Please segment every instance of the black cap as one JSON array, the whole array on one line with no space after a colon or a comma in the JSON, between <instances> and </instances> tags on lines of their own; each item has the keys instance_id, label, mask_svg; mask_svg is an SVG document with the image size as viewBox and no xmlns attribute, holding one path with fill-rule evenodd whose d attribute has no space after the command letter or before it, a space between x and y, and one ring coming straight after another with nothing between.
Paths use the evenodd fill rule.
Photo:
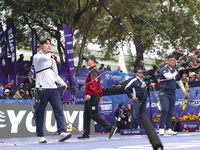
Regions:
<instances>
[{"instance_id":1,"label":"black cap","mask_svg":"<svg viewBox=\"0 0 200 150\"><path fill-rule=\"evenodd\" d=\"M48 43L46 42L49 41L50 41L51 44L51 40L48 38L43 38L41 39L40 40L40 44Z\"/></svg>"},{"instance_id":2,"label":"black cap","mask_svg":"<svg viewBox=\"0 0 200 150\"><path fill-rule=\"evenodd\" d=\"M96 57L93 55L89 55L87 56L83 56L83 58L84 60L89 59L94 60L95 63L99 63L96 61Z\"/></svg>"}]
</instances>

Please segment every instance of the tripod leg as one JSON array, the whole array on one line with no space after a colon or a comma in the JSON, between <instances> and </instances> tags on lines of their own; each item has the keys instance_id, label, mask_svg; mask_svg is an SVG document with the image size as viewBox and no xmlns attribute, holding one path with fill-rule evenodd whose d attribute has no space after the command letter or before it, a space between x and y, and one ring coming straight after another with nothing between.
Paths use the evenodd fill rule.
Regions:
<instances>
[{"instance_id":1,"label":"tripod leg","mask_svg":"<svg viewBox=\"0 0 200 150\"><path fill-rule=\"evenodd\" d=\"M75 125L70 122L69 122L68 118L66 119L67 125L66 124L65 128L78 131L79 132L82 134L84 133L78 129ZM66 107L64 103L63 106L64 104L64 109L66 112ZM73 127L68 127L69 124L73 125L71 126ZM66 116L67 118L67 115Z\"/></svg>"},{"instance_id":2,"label":"tripod leg","mask_svg":"<svg viewBox=\"0 0 200 150\"><path fill-rule=\"evenodd\" d=\"M70 122L66 123L68 124L66 127L65 125L65 128L78 131L79 132L82 134L84 133L81 131L74 125ZM71 124L72 127L68 127L69 123L70 125Z\"/></svg>"}]
</instances>

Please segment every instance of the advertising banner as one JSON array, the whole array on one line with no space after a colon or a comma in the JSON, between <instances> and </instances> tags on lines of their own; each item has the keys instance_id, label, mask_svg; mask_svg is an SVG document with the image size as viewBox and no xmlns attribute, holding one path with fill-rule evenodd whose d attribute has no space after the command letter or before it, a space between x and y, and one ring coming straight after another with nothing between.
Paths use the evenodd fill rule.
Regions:
<instances>
[{"instance_id":1,"label":"advertising banner","mask_svg":"<svg viewBox=\"0 0 200 150\"><path fill-rule=\"evenodd\" d=\"M0 138L4 138L25 137L29 137L36 136L36 130L35 121L32 120L33 115L31 109L32 111L32 105L30 104L24 104L22 103L27 103L28 101L22 101L14 100L9 100L10 102L15 101L11 108L11 104L2 104L3 102L8 100L0 100L0 129L1 135L0 133ZM72 133L73 134L81 134L80 130L81 131L83 131L83 105L62 105L63 109L64 119L64 123L66 130L67 131ZM46 136L53 136L57 131L57 127L56 122L54 118L54 114L52 109L50 105L48 105L47 108L45 115L44 122L44 132ZM94 133L94 123L92 120L91 127L91 133ZM29 103L32 102L30 100ZM77 128L78 130L74 129Z\"/></svg>"},{"instance_id":2,"label":"advertising banner","mask_svg":"<svg viewBox=\"0 0 200 150\"><path fill-rule=\"evenodd\" d=\"M7 76L8 74L8 70L7 63L8 65L7 58L7 47L4 35L4 30L3 32L2 24L0 24L0 40L1 54L0 61L2 62L0 62L2 70L4 76Z\"/></svg>"},{"instance_id":3,"label":"advertising banner","mask_svg":"<svg viewBox=\"0 0 200 150\"><path fill-rule=\"evenodd\" d=\"M37 33L35 28L34 27L31 31L32 35L32 41L31 39L32 47L32 55L33 57L36 53L37 55Z\"/></svg>"},{"instance_id":4,"label":"advertising banner","mask_svg":"<svg viewBox=\"0 0 200 150\"><path fill-rule=\"evenodd\" d=\"M10 18L8 19L7 20L7 26L6 33L6 37L8 48L9 51L8 51L11 57L11 68L9 70L9 74L15 74L17 73L16 64L16 48L15 35L14 24L11 18Z\"/></svg>"},{"instance_id":5,"label":"advertising banner","mask_svg":"<svg viewBox=\"0 0 200 150\"><path fill-rule=\"evenodd\" d=\"M64 50L65 56L65 63L66 75L66 79L68 82L68 86L72 87L73 86L75 85L74 76L75 71L74 62L74 57L73 40L73 34L71 30L67 24L63 23L62 24L62 25L64 32L65 48L65 52ZM65 97L66 98L68 99L66 100L71 100L73 97L75 93L75 90L71 90L70 92L66 92Z\"/></svg>"}]
</instances>

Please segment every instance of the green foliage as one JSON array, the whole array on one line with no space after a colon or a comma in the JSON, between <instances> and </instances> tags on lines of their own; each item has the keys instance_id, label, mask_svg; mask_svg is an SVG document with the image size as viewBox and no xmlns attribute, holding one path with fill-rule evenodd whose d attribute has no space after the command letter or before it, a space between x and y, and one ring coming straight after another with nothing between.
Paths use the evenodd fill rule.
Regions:
<instances>
[{"instance_id":1,"label":"green foliage","mask_svg":"<svg viewBox=\"0 0 200 150\"><path fill-rule=\"evenodd\" d=\"M39 37L48 36L56 39L55 43L61 43L61 54L63 54L63 50L62 29L61 23L65 23L69 25L74 32L74 36L76 40L75 45L75 56L79 56L81 62L81 55L85 53L91 53L85 49L88 43L92 43L99 44L101 48L101 52L104 57L103 60L112 59L122 46L135 40L139 43L146 53L153 53L158 55L158 58L163 58L168 54L168 50L176 44L187 50L191 49L197 46L198 42L198 38L200 17L200 0L195 0L191 1L187 0L172 0L168 1L164 0L114 0L103 0L99 1L95 0L33 0L0 0L0 9L2 13L0 16L1 22L5 23L6 19L10 17L14 20L16 31L16 35L18 48L23 48L30 49L30 28L36 28ZM130 52L130 63L126 66L137 66L140 59L143 59L143 51L136 45L136 56L132 56ZM127 35L102 6L103 3L132 36Z\"/></svg>"}]
</instances>

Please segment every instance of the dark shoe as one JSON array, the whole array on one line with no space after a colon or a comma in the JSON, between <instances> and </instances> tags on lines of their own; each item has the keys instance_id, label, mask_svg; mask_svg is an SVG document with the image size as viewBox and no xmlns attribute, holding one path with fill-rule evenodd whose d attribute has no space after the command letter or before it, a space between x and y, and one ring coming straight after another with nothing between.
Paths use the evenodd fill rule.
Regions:
<instances>
[{"instance_id":1,"label":"dark shoe","mask_svg":"<svg viewBox=\"0 0 200 150\"><path fill-rule=\"evenodd\" d=\"M117 130L117 127L113 126L110 131L109 139L111 139L114 135Z\"/></svg>"},{"instance_id":2,"label":"dark shoe","mask_svg":"<svg viewBox=\"0 0 200 150\"><path fill-rule=\"evenodd\" d=\"M77 139L83 140L90 139L90 136L88 135L82 135L76 138L79 138Z\"/></svg>"},{"instance_id":3,"label":"dark shoe","mask_svg":"<svg viewBox=\"0 0 200 150\"><path fill-rule=\"evenodd\" d=\"M60 134L59 138L59 142L62 142L70 138L71 138L72 134L71 136L71 133L64 133L64 132Z\"/></svg>"}]
</instances>

